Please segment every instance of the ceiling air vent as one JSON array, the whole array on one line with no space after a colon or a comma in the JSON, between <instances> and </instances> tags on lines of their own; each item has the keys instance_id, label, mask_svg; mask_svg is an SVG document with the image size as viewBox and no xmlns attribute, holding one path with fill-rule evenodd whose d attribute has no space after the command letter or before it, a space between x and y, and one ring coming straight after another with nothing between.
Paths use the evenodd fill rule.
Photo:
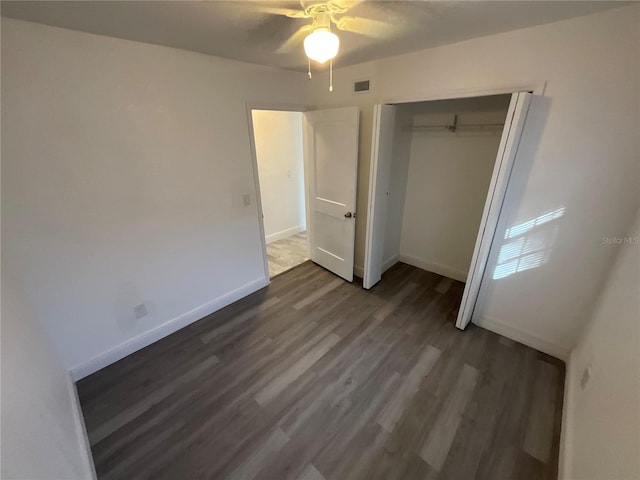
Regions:
<instances>
[{"instance_id":1,"label":"ceiling air vent","mask_svg":"<svg viewBox=\"0 0 640 480\"><path fill-rule=\"evenodd\" d=\"M354 82L353 87L353 92L356 93L364 93L370 91L370 80L364 80L362 81L358 81Z\"/></svg>"}]
</instances>

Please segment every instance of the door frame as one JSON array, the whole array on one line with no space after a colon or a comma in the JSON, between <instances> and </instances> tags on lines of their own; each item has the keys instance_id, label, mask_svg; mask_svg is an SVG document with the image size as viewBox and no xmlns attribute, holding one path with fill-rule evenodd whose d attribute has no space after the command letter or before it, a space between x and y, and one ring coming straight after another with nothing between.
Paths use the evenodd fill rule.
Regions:
<instances>
[{"instance_id":1,"label":"door frame","mask_svg":"<svg viewBox=\"0 0 640 480\"><path fill-rule=\"evenodd\" d=\"M396 104L413 103L442 100L450 100L477 97L499 95L509 95L520 92L528 92L536 96L544 96L547 82L545 79L540 81L534 81L522 84L498 86L488 86L483 88L439 90L431 95L420 95L388 97L383 98L377 103L384 104Z\"/></svg>"},{"instance_id":2,"label":"door frame","mask_svg":"<svg viewBox=\"0 0 640 480\"><path fill-rule=\"evenodd\" d=\"M255 187L254 192L258 215L260 235L261 239L264 275L269 285L271 281L268 264L267 246L265 232L263 211L260 186L259 173L252 113L253 110L265 110L287 112L298 112L303 113L311 109L309 105L282 103L262 102L246 102L246 110L253 177ZM308 217L307 202L308 193L306 165L303 157L305 201L305 214L308 224ZM307 248L309 248L308 239L307 241Z\"/></svg>"},{"instance_id":3,"label":"door frame","mask_svg":"<svg viewBox=\"0 0 640 480\"><path fill-rule=\"evenodd\" d=\"M431 101L478 97L496 95L512 95L517 93L526 92L536 96L544 96L547 80L524 85L497 87L492 87L481 89L460 89L444 90L428 96L399 97L382 99L379 104L389 104L393 105ZM460 308L456 323L456 327L462 330L467 327L462 322L463 307L471 309L471 319L480 293L480 287L478 287L478 291L473 298L464 297L461 301ZM482 259L478 259L476 253L479 241L477 237L474 246L474 256L476 263L480 260L486 262L489 256L495 235L497 231L497 226L503 214L501 203L493 228L485 232L490 235L491 241ZM367 225L366 232L369 234L371 200L375 192L368 191ZM510 174L502 185L494 185L493 191L487 192L487 196L495 192L498 187L503 186L506 191L511 180ZM377 160L370 165L370 186L372 176L376 174L373 167L377 167ZM378 141L378 132L372 131L372 154L373 152L373 142ZM484 270L479 278L479 285L481 286L484 279ZM494 170L500 159L496 158L494 165ZM369 239L365 237L365 245L369 244ZM520 143L521 131L516 145ZM367 253L365 250L365 266L367 263L366 259ZM483 211L483 219L487 213ZM471 305L465 307L470 301Z\"/></svg>"}]
</instances>

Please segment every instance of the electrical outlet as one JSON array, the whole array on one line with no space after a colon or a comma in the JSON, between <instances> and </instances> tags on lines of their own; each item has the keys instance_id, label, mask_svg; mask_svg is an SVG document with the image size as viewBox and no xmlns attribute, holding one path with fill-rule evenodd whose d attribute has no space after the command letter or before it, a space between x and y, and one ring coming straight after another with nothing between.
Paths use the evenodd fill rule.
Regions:
<instances>
[{"instance_id":1,"label":"electrical outlet","mask_svg":"<svg viewBox=\"0 0 640 480\"><path fill-rule=\"evenodd\" d=\"M591 365L588 365L583 372L580 382L580 384L583 391L586 387L590 379L591 375Z\"/></svg>"},{"instance_id":2,"label":"electrical outlet","mask_svg":"<svg viewBox=\"0 0 640 480\"><path fill-rule=\"evenodd\" d=\"M136 319L139 319L149 314L148 313L148 312L145 304L139 304L133 308Z\"/></svg>"},{"instance_id":3,"label":"electrical outlet","mask_svg":"<svg viewBox=\"0 0 640 480\"><path fill-rule=\"evenodd\" d=\"M251 199L250 194L244 194L243 197L243 205L246 206L250 206L251 202Z\"/></svg>"}]
</instances>

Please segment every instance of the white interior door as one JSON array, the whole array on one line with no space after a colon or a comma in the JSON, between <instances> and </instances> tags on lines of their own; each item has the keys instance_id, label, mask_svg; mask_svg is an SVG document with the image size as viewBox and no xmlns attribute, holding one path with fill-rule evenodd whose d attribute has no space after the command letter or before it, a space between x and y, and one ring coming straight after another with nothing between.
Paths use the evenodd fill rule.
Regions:
<instances>
[{"instance_id":1,"label":"white interior door","mask_svg":"<svg viewBox=\"0 0 640 480\"><path fill-rule=\"evenodd\" d=\"M308 197L307 205L308 215L307 223L312 261L333 272L348 281L353 281L355 233L357 170L359 119L359 111L357 107L304 112L304 144Z\"/></svg>"},{"instance_id":2,"label":"white interior door","mask_svg":"<svg viewBox=\"0 0 640 480\"><path fill-rule=\"evenodd\" d=\"M369 191L366 234L363 287L369 289L380 281L382 274L386 219L388 210L388 199L392 160L396 106L379 104L374 106L371 164L370 169Z\"/></svg>"},{"instance_id":3,"label":"white interior door","mask_svg":"<svg viewBox=\"0 0 640 480\"><path fill-rule=\"evenodd\" d=\"M492 176L468 275L456 324L459 329L464 329L471 320L490 250L506 191L507 186L532 95L523 91L512 95L498 152L496 162Z\"/></svg>"}]
</instances>

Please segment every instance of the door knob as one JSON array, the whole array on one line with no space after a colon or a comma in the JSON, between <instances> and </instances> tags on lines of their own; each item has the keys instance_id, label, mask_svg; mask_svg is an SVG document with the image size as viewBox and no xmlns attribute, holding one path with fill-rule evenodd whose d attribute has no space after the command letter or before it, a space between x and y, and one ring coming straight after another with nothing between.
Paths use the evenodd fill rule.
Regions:
<instances>
[{"instance_id":1,"label":"door knob","mask_svg":"<svg viewBox=\"0 0 640 480\"><path fill-rule=\"evenodd\" d=\"M345 218L352 218L352 216L353 216L351 212L348 212L344 214Z\"/></svg>"}]
</instances>

